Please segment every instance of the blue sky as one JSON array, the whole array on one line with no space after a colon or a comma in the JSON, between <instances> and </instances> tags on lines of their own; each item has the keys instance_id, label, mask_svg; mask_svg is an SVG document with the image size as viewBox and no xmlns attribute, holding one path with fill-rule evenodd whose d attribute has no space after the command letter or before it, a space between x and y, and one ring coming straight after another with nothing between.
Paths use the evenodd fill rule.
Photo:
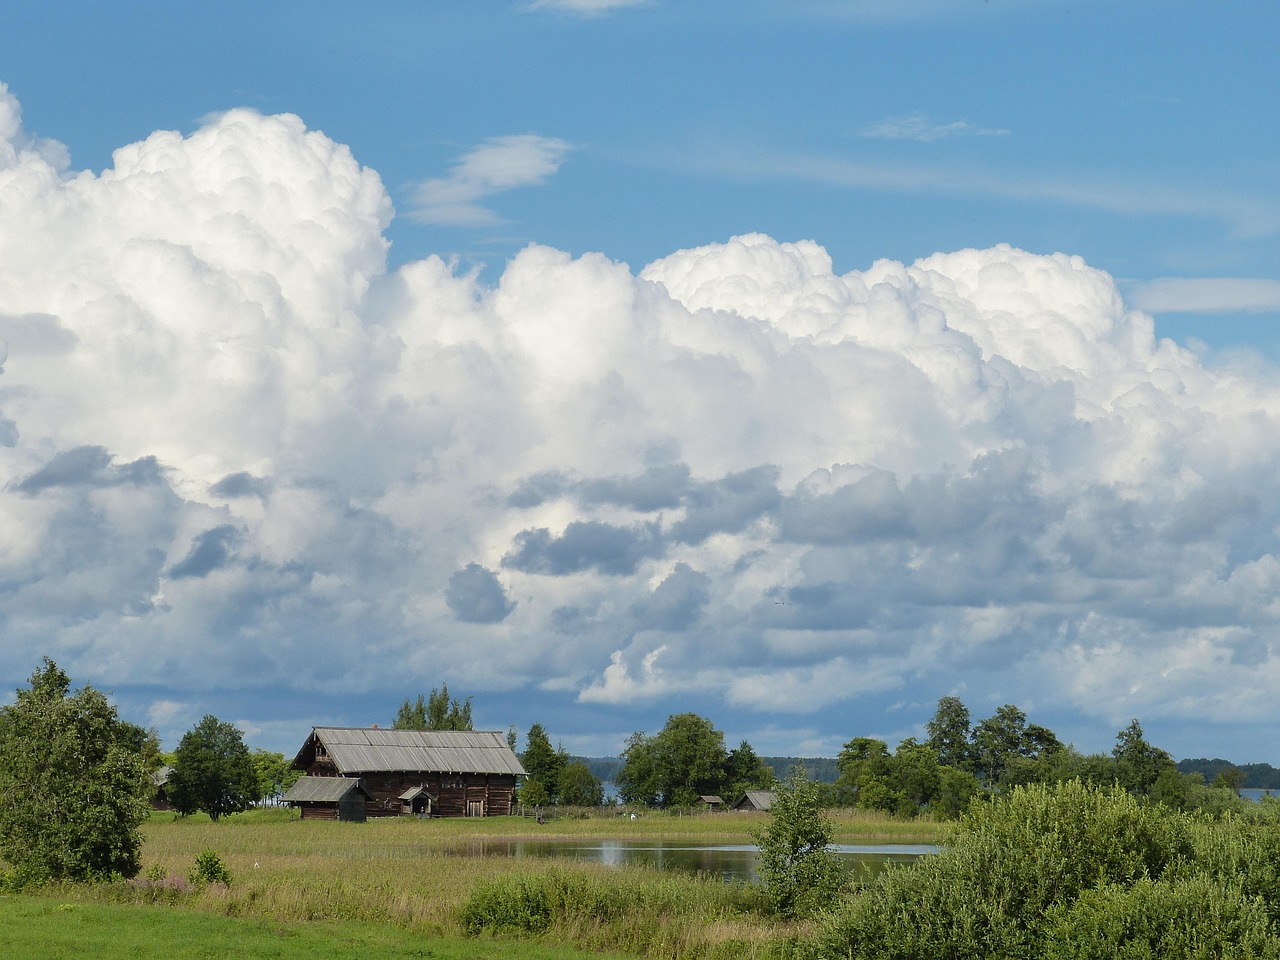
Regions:
<instances>
[{"instance_id":1,"label":"blue sky","mask_svg":"<svg viewBox=\"0 0 1280 960\"><path fill-rule=\"evenodd\" d=\"M1270 601L1279 517L1269 503L1280 463L1280 213L1275 4L1125 0L797 0L791 3L470 0L465 3L114 4L109 15L67 3L7 3L0 12L0 140L0 337L8 346L0 397L5 543L0 544L0 677L12 690L47 652L173 742L207 711L242 724L259 744L289 750L313 723L386 723L399 700L441 683L474 696L482 724L543 724L576 752L604 754L678 710L695 709L766 753L834 753L849 737L917 735L939 696L958 693L979 718L1012 701L1085 749L1104 749L1133 715L1173 753L1269 761L1280 659Z\"/></svg>"}]
</instances>

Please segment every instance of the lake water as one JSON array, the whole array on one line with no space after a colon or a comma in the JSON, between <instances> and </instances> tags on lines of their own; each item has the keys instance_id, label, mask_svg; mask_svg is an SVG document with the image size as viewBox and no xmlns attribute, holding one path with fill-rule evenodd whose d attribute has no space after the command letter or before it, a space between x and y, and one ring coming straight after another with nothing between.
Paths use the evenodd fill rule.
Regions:
<instances>
[{"instance_id":1,"label":"lake water","mask_svg":"<svg viewBox=\"0 0 1280 960\"><path fill-rule=\"evenodd\" d=\"M459 845L450 852L460 856L492 856L572 859L614 866L643 866L718 877L726 881L758 881L758 850L753 844L702 844L685 841L641 841L625 840L591 841L492 840L485 839ZM933 845L886 844L882 845L833 845L831 849L848 869L864 877L874 875L890 864L909 862L921 856L937 853L939 848Z\"/></svg>"}]
</instances>

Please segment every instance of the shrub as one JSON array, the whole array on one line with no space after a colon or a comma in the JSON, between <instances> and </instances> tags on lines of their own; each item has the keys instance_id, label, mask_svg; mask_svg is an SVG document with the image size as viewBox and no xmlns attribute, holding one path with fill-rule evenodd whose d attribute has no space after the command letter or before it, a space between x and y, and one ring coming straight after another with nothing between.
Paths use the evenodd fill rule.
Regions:
<instances>
[{"instance_id":1,"label":"shrub","mask_svg":"<svg viewBox=\"0 0 1280 960\"><path fill-rule=\"evenodd\" d=\"M199 886L213 884L231 885L231 874L216 852L211 849L206 849L197 856L194 866L188 878L191 883Z\"/></svg>"},{"instance_id":2,"label":"shrub","mask_svg":"<svg viewBox=\"0 0 1280 960\"><path fill-rule=\"evenodd\" d=\"M1083 893L1073 904L1060 906L1050 915L1042 957L1048 960L1278 960L1280 946L1261 900L1245 895L1238 884L1224 884L1204 875L1167 881L1140 880L1129 887L1110 885Z\"/></svg>"},{"instance_id":3,"label":"shrub","mask_svg":"<svg viewBox=\"0 0 1280 960\"><path fill-rule=\"evenodd\" d=\"M828 915L811 949L813 955L886 960L924 957L1025 957L1038 955L1047 910L1074 902L1082 892L1104 883L1127 887L1146 877L1158 877L1172 864L1192 854L1191 827L1184 816L1139 801L1119 788L1099 789L1074 782L1018 787L1004 798L970 807L943 853L882 874L846 905Z\"/></svg>"}]
</instances>

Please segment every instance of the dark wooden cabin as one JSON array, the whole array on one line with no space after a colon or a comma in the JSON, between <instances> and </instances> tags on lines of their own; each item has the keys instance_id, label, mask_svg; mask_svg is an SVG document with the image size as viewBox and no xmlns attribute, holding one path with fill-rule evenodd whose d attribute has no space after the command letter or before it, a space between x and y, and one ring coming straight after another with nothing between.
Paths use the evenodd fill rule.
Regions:
<instances>
[{"instance_id":1,"label":"dark wooden cabin","mask_svg":"<svg viewBox=\"0 0 1280 960\"><path fill-rule=\"evenodd\" d=\"M773 791L759 790L749 790L733 806L734 811L769 811L777 798L777 793Z\"/></svg>"},{"instance_id":2,"label":"dark wooden cabin","mask_svg":"<svg viewBox=\"0 0 1280 960\"><path fill-rule=\"evenodd\" d=\"M344 822L364 822L367 815L367 805L370 798L357 779L341 777L317 777L303 776L290 787L283 797L284 802L299 808L302 819L338 820Z\"/></svg>"},{"instance_id":3,"label":"dark wooden cabin","mask_svg":"<svg viewBox=\"0 0 1280 960\"><path fill-rule=\"evenodd\" d=\"M369 797L365 807L368 817L407 815L446 817L510 815L518 776L526 773L502 733L475 731L424 731L369 728L315 727L292 762L292 768L302 770L308 778L354 777Z\"/></svg>"}]
</instances>

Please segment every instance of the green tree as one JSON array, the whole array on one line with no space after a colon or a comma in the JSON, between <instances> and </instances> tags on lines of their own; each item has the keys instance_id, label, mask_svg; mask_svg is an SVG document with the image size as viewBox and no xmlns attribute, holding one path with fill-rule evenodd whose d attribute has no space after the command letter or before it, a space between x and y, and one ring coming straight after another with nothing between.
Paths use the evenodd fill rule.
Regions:
<instances>
[{"instance_id":1,"label":"green tree","mask_svg":"<svg viewBox=\"0 0 1280 960\"><path fill-rule=\"evenodd\" d=\"M594 775L586 764L580 761L571 761L563 766L558 775L558 803L568 806L597 807L604 803L604 794L602 782Z\"/></svg>"},{"instance_id":2,"label":"green tree","mask_svg":"<svg viewBox=\"0 0 1280 960\"><path fill-rule=\"evenodd\" d=\"M468 697L462 702L450 697L447 682L438 690L434 688L426 699L420 693L412 703L407 697L400 706L393 724L393 729L426 730L448 730L463 731L472 729L472 698Z\"/></svg>"},{"instance_id":3,"label":"green tree","mask_svg":"<svg viewBox=\"0 0 1280 960\"><path fill-rule=\"evenodd\" d=\"M301 771L291 769L290 762L282 753L269 751L262 749L255 749L250 753L257 782L256 799L265 800L283 793L301 777Z\"/></svg>"},{"instance_id":4,"label":"green tree","mask_svg":"<svg viewBox=\"0 0 1280 960\"><path fill-rule=\"evenodd\" d=\"M842 884L843 876L835 856L829 849L834 827L820 809L816 787L807 777L803 765L797 765L784 783L780 785L770 811L770 823L755 836L759 850L759 871L765 892L777 913L785 917L805 916L828 904Z\"/></svg>"},{"instance_id":5,"label":"green tree","mask_svg":"<svg viewBox=\"0 0 1280 960\"><path fill-rule=\"evenodd\" d=\"M144 754L132 744L132 735L103 694L87 685L71 694L69 676L46 657L41 668L31 675L29 689L18 689L14 703L0 708L0 858L15 866L19 880L79 880L116 875L132 878L139 871L140 826L149 813L145 798L150 786Z\"/></svg>"},{"instance_id":6,"label":"green tree","mask_svg":"<svg viewBox=\"0 0 1280 960\"><path fill-rule=\"evenodd\" d=\"M412 704L407 697L400 707L393 723L393 729L412 730L428 730L426 702L424 696L420 694Z\"/></svg>"},{"instance_id":7,"label":"green tree","mask_svg":"<svg viewBox=\"0 0 1280 960\"><path fill-rule=\"evenodd\" d=\"M1229 789L1238 794L1243 786L1245 777L1244 773L1240 768L1233 765L1229 765L1221 770L1213 780L1212 786Z\"/></svg>"},{"instance_id":8,"label":"green tree","mask_svg":"<svg viewBox=\"0 0 1280 960\"><path fill-rule=\"evenodd\" d=\"M253 760L239 729L207 714L198 725L183 736L174 754L174 769L170 779L170 795L175 809L185 815L202 810L215 822L222 816L247 809L258 796L259 783Z\"/></svg>"},{"instance_id":9,"label":"green tree","mask_svg":"<svg viewBox=\"0 0 1280 960\"><path fill-rule=\"evenodd\" d=\"M905 816L914 816L927 807L931 806L939 794L942 782L941 769L936 751L926 744L920 744L911 737L899 744L890 763L891 776L899 799L895 812Z\"/></svg>"},{"instance_id":10,"label":"green tree","mask_svg":"<svg viewBox=\"0 0 1280 960\"><path fill-rule=\"evenodd\" d=\"M744 740L727 754L725 765L725 799L730 802L750 789L772 789L777 781L771 767L762 758L758 756L748 741Z\"/></svg>"},{"instance_id":11,"label":"green tree","mask_svg":"<svg viewBox=\"0 0 1280 960\"><path fill-rule=\"evenodd\" d=\"M666 806L685 806L694 804L700 795L717 794L724 788L727 754L724 744L724 735L707 719L692 713L671 715L662 731L650 739L640 732L632 735L623 754L623 766L618 778L619 793L624 801Z\"/></svg>"},{"instance_id":12,"label":"green tree","mask_svg":"<svg viewBox=\"0 0 1280 960\"><path fill-rule=\"evenodd\" d=\"M1133 719L1127 727L1118 733L1112 753L1115 763L1116 780L1122 787L1137 796L1146 796L1151 794L1163 771L1173 769L1176 773L1176 765L1169 754L1147 742L1141 725L1137 719Z\"/></svg>"},{"instance_id":13,"label":"green tree","mask_svg":"<svg viewBox=\"0 0 1280 960\"><path fill-rule=\"evenodd\" d=\"M1019 758L1034 755L1039 743L1044 740L1045 728L1036 728L1035 740L1030 733L1025 712L1013 705L1007 704L1000 707L993 716L982 721L974 728L972 735L972 749L976 772L991 787L1001 784L1010 768Z\"/></svg>"},{"instance_id":14,"label":"green tree","mask_svg":"<svg viewBox=\"0 0 1280 960\"><path fill-rule=\"evenodd\" d=\"M148 776L158 772L163 766L165 762L163 753L161 752L158 734L155 728L147 729L127 721L119 721L118 738L124 748L137 753L140 757Z\"/></svg>"},{"instance_id":15,"label":"green tree","mask_svg":"<svg viewBox=\"0 0 1280 960\"><path fill-rule=\"evenodd\" d=\"M521 762L530 780L540 783L546 791L548 800L543 802L556 802L559 795L559 775L567 760L563 752L555 749L541 724L535 722L530 728L526 737L526 750L520 755Z\"/></svg>"},{"instance_id":16,"label":"green tree","mask_svg":"<svg viewBox=\"0 0 1280 960\"><path fill-rule=\"evenodd\" d=\"M427 729L463 731L472 729L472 698L468 697L460 703L455 697L451 699L446 682L439 691L433 689L427 701Z\"/></svg>"},{"instance_id":17,"label":"green tree","mask_svg":"<svg viewBox=\"0 0 1280 960\"><path fill-rule=\"evenodd\" d=\"M936 751L940 764L969 770L972 758L970 739L970 712L961 700L953 696L945 696L939 700L934 716L926 725L929 736L926 744Z\"/></svg>"},{"instance_id":18,"label":"green tree","mask_svg":"<svg viewBox=\"0 0 1280 960\"><path fill-rule=\"evenodd\" d=\"M893 810L898 804L890 774L891 758L887 745L882 740L866 737L858 737L846 743L837 758L836 764L839 775L837 782L837 793L846 803L866 809Z\"/></svg>"},{"instance_id":19,"label":"green tree","mask_svg":"<svg viewBox=\"0 0 1280 960\"><path fill-rule=\"evenodd\" d=\"M629 737L621 756L623 762L616 779L620 799L625 803L634 803L655 806L660 803L663 790L663 777L659 761L657 745L654 738L648 737L640 730Z\"/></svg>"}]
</instances>

